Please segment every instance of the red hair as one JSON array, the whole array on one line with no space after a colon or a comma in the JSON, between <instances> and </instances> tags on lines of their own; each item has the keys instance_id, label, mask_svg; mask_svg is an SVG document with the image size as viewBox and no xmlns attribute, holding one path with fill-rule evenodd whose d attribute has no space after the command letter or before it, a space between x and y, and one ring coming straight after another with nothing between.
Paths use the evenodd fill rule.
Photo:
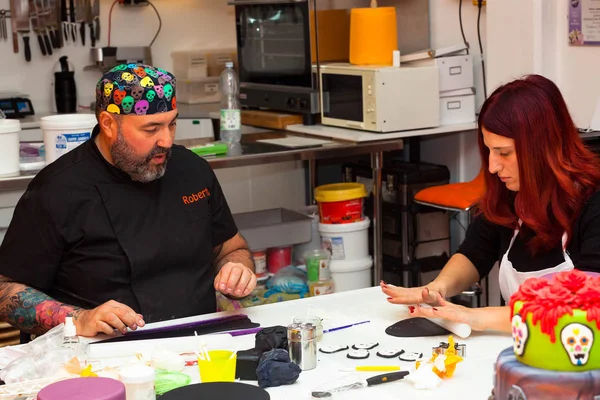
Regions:
<instances>
[{"instance_id":1,"label":"red hair","mask_svg":"<svg viewBox=\"0 0 600 400\"><path fill-rule=\"evenodd\" d=\"M600 183L600 160L584 144L581 139L558 87L551 81L539 75L531 75L499 87L483 104L478 121L478 139L486 190L479 204L480 210L490 222L515 229L519 217L527 229L531 229L536 235L528 244L533 255L543 249L549 250L560 243L563 232L567 232L570 241L572 235L572 225L588 198L597 190ZM498 178L489 172L489 150L483 143L482 127L492 133L514 139L519 171L519 192L511 192Z\"/></svg>"}]
</instances>

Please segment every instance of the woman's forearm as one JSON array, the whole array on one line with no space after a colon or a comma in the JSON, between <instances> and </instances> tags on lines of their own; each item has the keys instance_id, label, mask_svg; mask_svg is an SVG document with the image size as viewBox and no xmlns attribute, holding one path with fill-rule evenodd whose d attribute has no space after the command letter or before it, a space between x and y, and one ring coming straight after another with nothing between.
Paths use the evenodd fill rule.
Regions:
<instances>
[{"instance_id":1,"label":"woman's forearm","mask_svg":"<svg viewBox=\"0 0 600 400\"><path fill-rule=\"evenodd\" d=\"M476 268L467 257L458 253L451 257L436 279L426 286L431 289L438 291L443 297L448 298L459 294L470 287L479 280L479 275Z\"/></svg>"},{"instance_id":2,"label":"woman's forearm","mask_svg":"<svg viewBox=\"0 0 600 400\"><path fill-rule=\"evenodd\" d=\"M473 320L472 327L476 326L481 328L475 330L488 330L504 332L511 332L510 306L503 306L501 307L485 307L472 309L472 315L471 319Z\"/></svg>"}]
</instances>

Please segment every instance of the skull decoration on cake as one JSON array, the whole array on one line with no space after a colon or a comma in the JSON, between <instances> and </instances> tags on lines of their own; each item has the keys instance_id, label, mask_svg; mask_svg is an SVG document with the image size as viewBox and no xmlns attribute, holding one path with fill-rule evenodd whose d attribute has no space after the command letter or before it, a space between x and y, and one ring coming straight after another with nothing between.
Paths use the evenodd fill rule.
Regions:
<instances>
[{"instance_id":1,"label":"skull decoration on cake","mask_svg":"<svg viewBox=\"0 0 600 400\"><path fill-rule=\"evenodd\" d=\"M573 365L585 365L588 361L590 355L590 351L594 342L594 338L592 330L588 327L579 323L571 323L564 327L561 332L561 342L568 355L570 360Z\"/></svg>"},{"instance_id":2,"label":"skull decoration on cake","mask_svg":"<svg viewBox=\"0 0 600 400\"><path fill-rule=\"evenodd\" d=\"M521 316L519 314L515 314L512 319L512 329L513 345L514 351L517 356L523 356L527 342L529 335L528 327L526 322L522 320Z\"/></svg>"}]
</instances>

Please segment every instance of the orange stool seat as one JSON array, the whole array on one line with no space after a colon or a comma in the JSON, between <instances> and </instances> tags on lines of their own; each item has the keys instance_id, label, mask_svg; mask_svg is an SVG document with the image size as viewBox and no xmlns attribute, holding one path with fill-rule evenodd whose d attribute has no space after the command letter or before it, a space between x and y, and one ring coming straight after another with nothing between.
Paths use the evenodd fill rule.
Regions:
<instances>
[{"instance_id":1,"label":"orange stool seat","mask_svg":"<svg viewBox=\"0 0 600 400\"><path fill-rule=\"evenodd\" d=\"M479 199L484 194L485 188L484 177L481 171L476 178L469 182L452 183L448 184L430 187L419 191L414 197L415 202L439 208L454 210L469 210Z\"/></svg>"}]
</instances>

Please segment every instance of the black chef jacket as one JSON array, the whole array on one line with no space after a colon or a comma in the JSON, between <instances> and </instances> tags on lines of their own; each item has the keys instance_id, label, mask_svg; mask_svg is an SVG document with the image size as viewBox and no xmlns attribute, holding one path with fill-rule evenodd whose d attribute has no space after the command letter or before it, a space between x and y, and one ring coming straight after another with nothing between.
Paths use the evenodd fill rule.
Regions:
<instances>
[{"instance_id":1,"label":"black chef jacket","mask_svg":"<svg viewBox=\"0 0 600 400\"><path fill-rule=\"evenodd\" d=\"M34 178L17 205L12 221L0 249L0 274L44 292L58 301L89 309L93 308L111 299L126 304L144 316L146 323L215 312L216 302L214 287L213 249L234 236L237 230L229 208L212 168L205 160L183 147L174 145L164 177L149 183L133 182L129 176L106 161L92 139L48 165ZM97 126L92 134L94 138L100 131Z\"/></svg>"}]
</instances>

